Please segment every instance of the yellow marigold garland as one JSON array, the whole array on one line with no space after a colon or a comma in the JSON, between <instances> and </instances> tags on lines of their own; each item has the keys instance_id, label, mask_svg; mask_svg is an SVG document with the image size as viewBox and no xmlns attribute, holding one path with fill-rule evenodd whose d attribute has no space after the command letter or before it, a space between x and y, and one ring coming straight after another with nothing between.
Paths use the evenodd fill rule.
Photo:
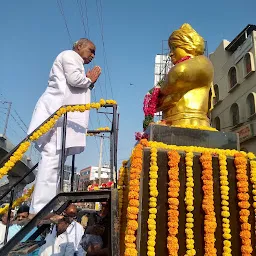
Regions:
<instances>
[{"instance_id":1,"label":"yellow marigold garland","mask_svg":"<svg viewBox=\"0 0 256 256\"><path fill-rule=\"evenodd\" d=\"M186 227L185 231L186 235L186 255L184 256L189 256L196 255L196 252L194 248L194 234L193 230L194 224L194 216L193 218L194 205L193 200L194 202L193 188L194 188L193 167L193 152L187 152L186 155L185 159L186 165L186 187L185 196L186 212L187 210L186 217Z\"/></svg>"},{"instance_id":2,"label":"yellow marigold garland","mask_svg":"<svg viewBox=\"0 0 256 256\"><path fill-rule=\"evenodd\" d=\"M203 189L204 195L203 197L202 208L205 213L204 222L204 230L205 254L206 256L210 256L217 255L217 251L215 247L215 233L217 225L216 220L214 209L214 200L213 179L212 158L211 154L206 152L201 155L200 160L203 169L202 173Z\"/></svg>"},{"instance_id":3,"label":"yellow marigold garland","mask_svg":"<svg viewBox=\"0 0 256 256\"><path fill-rule=\"evenodd\" d=\"M33 185L27 192L27 193L18 198L13 202L12 207L13 208L17 207L18 206L29 199L30 198L32 193L33 193L34 187ZM3 214L7 212L9 208L9 205L7 205L3 208L0 208L0 214Z\"/></svg>"},{"instance_id":4,"label":"yellow marigold garland","mask_svg":"<svg viewBox=\"0 0 256 256\"><path fill-rule=\"evenodd\" d=\"M213 131L217 132L218 130L212 127L205 126L201 126L185 125L172 125L172 127L182 128L193 129L202 130Z\"/></svg>"},{"instance_id":5,"label":"yellow marigold garland","mask_svg":"<svg viewBox=\"0 0 256 256\"><path fill-rule=\"evenodd\" d=\"M149 196L150 194L149 201L149 208L148 229L148 234L147 251L147 255L150 256L155 256L156 233L156 228L157 200L158 193L157 184L158 176L157 155L157 149L153 147L149 150L151 150L150 166L149 177Z\"/></svg>"},{"instance_id":6,"label":"yellow marigold garland","mask_svg":"<svg viewBox=\"0 0 256 256\"><path fill-rule=\"evenodd\" d=\"M103 105L109 104L113 105L117 104L116 101L112 100L108 100L100 99L100 101L98 102L93 102L89 104L81 105L69 106L61 107L51 119L36 130L25 142L21 143L19 147L13 154L10 158L4 165L4 166L0 168L0 179L10 171L19 160L21 160L24 154L28 149L30 146L31 142L36 140L40 138L43 134L47 133L55 124L56 122L64 113L69 112L73 112L77 111L82 112L95 108L93 109L100 109L98 108L105 106Z\"/></svg>"},{"instance_id":7,"label":"yellow marigold garland","mask_svg":"<svg viewBox=\"0 0 256 256\"><path fill-rule=\"evenodd\" d=\"M256 223L256 164L255 155L252 153L248 153L248 157L250 160L250 180L252 184L253 203L254 212L255 216L255 225ZM256 225L255 227L255 236L256 234Z\"/></svg>"},{"instance_id":8,"label":"yellow marigold garland","mask_svg":"<svg viewBox=\"0 0 256 256\"><path fill-rule=\"evenodd\" d=\"M232 255L231 250L231 234L230 223L229 216L230 218L229 201L229 188L227 164L227 159L226 155L222 154L219 155L220 176L221 199L222 211L221 210L222 221L223 239L224 237L223 246L223 256L227 256Z\"/></svg>"},{"instance_id":9,"label":"yellow marigold garland","mask_svg":"<svg viewBox=\"0 0 256 256\"><path fill-rule=\"evenodd\" d=\"M127 210L127 225L125 235L125 251L124 256L137 256L138 252L136 248L136 232L138 228L138 222L137 222L139 210L139 204L140 176L142 169L142 165L143 147L148 145L147 140L142 139L139 144L138 143L132 153L131 160L130 177L129 188L128 201L129 199Z\"/></svg>"},{"instance_id":10,"label":"yellow marigold garland","mask_svg":"<svg viewBox=\"0 0 256 256\"><path fill-rule=\"evenodd\" d=\"M238 205L240 209L239 213L241 226L240 236L242 243L241 250L242 256L246 256L251 255L253 249L251 245L251 226L248 222L249 214L250 216L250 212L248 209L250 208L249 197L249 193L248 195L249 188L247 170L247 159L243 154L239 153L238 152L235 156L234 162L236 167L236 180L237 178L238 200L239 200Z\"/></svg>"},{"instance_id":11,"label":"yellow marigold garland","mask_svg":"<svg viewBox=\"0 0 256 256\"><path fill-rule=\"evenodd\" d=\"M108 127L101 127L96 129L98 131L110 131L110 128ZM89 136L93 136L96 134L92 133L88 133L85 135Z\"/></svg>"},{"instance_id":12,"label":"yellow marigold garland","mask_svg":"<svg viewBox=\"0 0 256 256\"><path fill-rule=\"evenodd\" d=\"M169 207L168 214L168 228L167 247L169 252L169 256L176 256L178 255L179 245L177 237L176 237L178 233L179 219L179 209L178 211L179 203L179 198L178 200L179 194L180 183L179 180L179 167L178 165L180 161L180 156L177 151L171 151L169 152L168 153L168 160L169 158L168 164L170 168L168 172L169 177L168 200Z\"/></svg>"},{"instance_id":13,"label":"yellow marigold garland","mask_svg":"<svg viewBox=\"0 0 256 256\"><path fill-rule=\"evenodd\" d=\"M124 179L127 170L126 165L128 161L124 161L123 160L122 165L119 171L118 188L118 192L119 208L119 219L121 219L122 208L123 204L123 193Z\"/></svg>"}]
</instances>

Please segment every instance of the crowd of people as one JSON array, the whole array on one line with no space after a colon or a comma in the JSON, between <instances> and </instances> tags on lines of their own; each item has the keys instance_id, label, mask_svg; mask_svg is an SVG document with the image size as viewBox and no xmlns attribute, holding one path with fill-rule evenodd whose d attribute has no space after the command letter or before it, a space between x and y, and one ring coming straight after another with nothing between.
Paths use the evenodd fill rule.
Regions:
<instances>
[{"instance_id":1,"label":"crowd of people","mask_svg":"<svg viewBox=\"0 0 256 256\"><path fill-rule=\"evenodd\" d=\"M109 224L110 219L109 212L109 202L101 202L101 209L99 212L93 211L78 211L76 204L70 204L62 214L58 215L51 213L42 220L39 221L37 226L23 238L21 242L28 242L31 235L43 224L50 223L50 229L36 238L36 241L42 246L27 254L27 256L88 256L101 255L105 256L109 255ZM10 225L8 231L8 236L7 241L8 241L19 232L22 228L29 220L29 206L23 204L18 210L16 214L11 214ZM7 214L1 215L0 228L0 249L4 244L4 240L6 231L7 219Z\"/></svg>"}]
</instances>

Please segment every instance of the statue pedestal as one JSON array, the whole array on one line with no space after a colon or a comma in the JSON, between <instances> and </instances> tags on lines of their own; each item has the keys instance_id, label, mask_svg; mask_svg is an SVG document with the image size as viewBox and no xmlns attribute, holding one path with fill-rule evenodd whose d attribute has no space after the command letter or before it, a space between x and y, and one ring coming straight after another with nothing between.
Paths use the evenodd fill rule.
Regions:
<instances>
[{"instance_id":1,"label":"statue pedestal","mask_svg":"<svg viewBox=\"0 0 256 256\"><path fill-rule=\"evenodd\" d=\"M155 250L157 256L168 255L167 245L168 227L168 184L169 180L168 175L168 160L167 151L163 150L159 150L158 155L158 166L159 168L157 185L158 189L157 208L156 231L157 233ZM148 226L147 222L149 215L149 187L150 149L144 149L143 166L143 170L141 174L140 193L139 226L137 234L137 246L140 256L147 256ZM204 213L202 209L203 192L202 188L203 184L201 179L202 173L202 168L199 158L201 154L195 154L193 160L194 193L194 209L193 213L194 217L194 238L197 255L204 255ZM241 230L241 224L239 220L239 211L237 195L237 188L236 171L234 165L234 160L231 158L227 158L227 168L229 172L228 177L230 192L229 190L230 230L231 228L232 255L241 255L241 239L239 235ZM186 218L185 192L186 184L186 174L185 153L180 153L181 159L179 166L179 178L180 182L179 201L179 225L177 238L179 242L179 250L178 255L186 255L186 236L185 232ZM215 234L215 246L217 250L217 255L222 255L223 251L222 223L221 208L220 179L218 157L213 157L214 200L214 204L216 216L217 226ZM252 226L251 227L252 246L254 249L252 255L256 255L255 243L256 239L254 228L255 224L254 210L252 206L252 196L250 200L251 205L250 210L249 222ZM249 186L249 194L252 195L252 190L252 186Z\"/></svg>"},{"instance_id":2,"label":"statue pedestal","mask_svg":"<svg viewBox=\"0 0 256 256\"><path fill-rule=\"evenodd\" d=\"M166 144L172 145L183 146L196 146L209 148L230 149L235 149L239 150L239 141L238 134L229 132L219 132L203 130L183 128L173 127L154 124L151 124L145 132L148 136L148 140L153 141L162 142Z\"/></svg>"}]
</instances>

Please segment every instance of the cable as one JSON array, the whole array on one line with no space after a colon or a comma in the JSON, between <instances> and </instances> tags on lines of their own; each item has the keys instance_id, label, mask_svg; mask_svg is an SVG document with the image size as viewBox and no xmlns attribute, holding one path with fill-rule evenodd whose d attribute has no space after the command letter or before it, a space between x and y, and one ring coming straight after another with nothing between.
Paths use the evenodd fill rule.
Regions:
<instances>
[{"instance_id":1,"label":"cable","mask_svg":"<svg viewBox=\"0 0 256 256\"><path fill-rule=\"evenodd\" d=\"M58 6L64 21L65 25L69 38L71 45L73 45L73 41L68 27L66 18L64 12L61 0L57 0Z\"/></svg>"},{"instance_id":2,"label":"cable","mask_svg":"<svg viewBox=\"0 0 256 256\"><path fill-rule=\"evenodd\" d=\"M102 9L101 0L96 0L97 13L98 15L100 27L101 35L103 50L104 64L106 68L108 76L109 84L110 84L111 96L113 99L113 93L111 80L109 70L107 59L105 46L104 37L103 21L102 14ZM105 81L105 85L106 93L107 93L106 83L106 79Z\"/></svg>"},{"instance_id":3,"label":"cable","mask_svg":"<svg viewBox=\"0 0 256 256\"><path fill-rule=\"evenodd\" d=\"M84 31L85 37L87 37L86 27L85 26L84 19L83 8L82 7L81 0L80 1L78 0L77 1L77 3L81 18Z\"/></svg>"}]
</instances>

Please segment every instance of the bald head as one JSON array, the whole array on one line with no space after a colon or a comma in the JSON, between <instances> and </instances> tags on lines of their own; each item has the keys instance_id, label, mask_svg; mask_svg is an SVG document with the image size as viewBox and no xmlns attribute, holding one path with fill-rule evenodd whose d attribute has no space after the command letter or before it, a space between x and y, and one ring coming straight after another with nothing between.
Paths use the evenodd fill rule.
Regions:
<instances>
[{"instance_id":1,"label":"bald head","mask_svg":"<svg viewBox=\"0 0 256 256\"><path fill-rule=\"evenodd\" d=\"M90 63L95 56L96 47L95 46L93 42L88 39L84 38L82 38L75 42L73 46L73 50L79 54L83 59L85 64L86 64Z\"/></svg>"},{"instance_id":2,"label":"bald head","mask_svg":"<svg viewBox=\"0 0 256 256\"><path fill-rule=\"evenodd\" d=\"M66 215L70 217L76 217L77 213L77 208L74 204L70 204L65 211Z\"/></svg>"}]
</instances>

